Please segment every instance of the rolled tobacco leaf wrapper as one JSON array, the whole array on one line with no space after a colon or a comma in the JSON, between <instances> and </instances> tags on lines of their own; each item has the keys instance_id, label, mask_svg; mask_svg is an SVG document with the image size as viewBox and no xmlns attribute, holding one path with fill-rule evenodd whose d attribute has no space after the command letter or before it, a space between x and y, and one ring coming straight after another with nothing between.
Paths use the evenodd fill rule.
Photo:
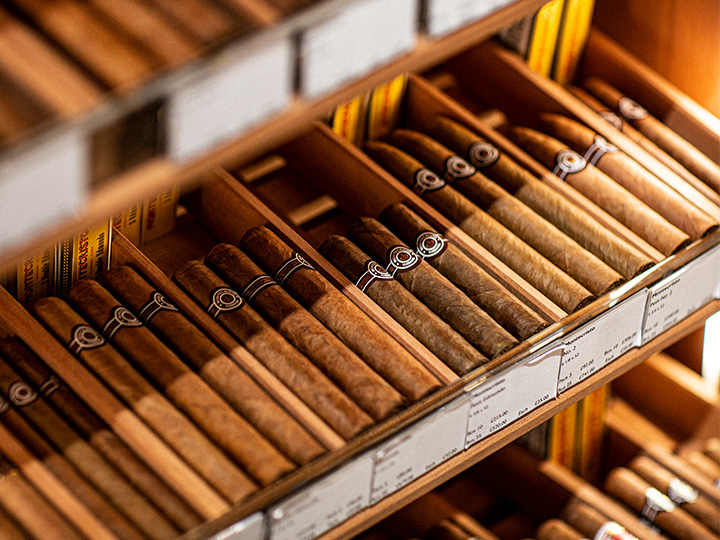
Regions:
<instances>
[{"instance_id":1,"label":"rolled tobacco leaf wrapper","mask_svg":"<svg viewBox=\"0 0 720 540\"><path fill-rule=\"evenodd\" d=\"M690 514L716 534L720 534L720 508L691 486L678 478L674 474L646 456L638 456L629 465L630 469L651 485L669 497L672 501Z\"/></svg>"},{"instance_id":2,"label":"rolled tobacco leaf wrapper","mask_svg":"<svg viewBox=\"0 0 720 540\"><path fill-rule=\"evenodd\" d=\"M320 252L373 300L458 375L463 375L486 362L487 358L475 348L414 296L397 281L381 266L346 238L332 234L320 247Z\"/></svg>"},{"instance_id":3,"label":"rolled tobacco leaf wrapper","mask_svg":"<svg viewBox=\"0 0 720 540\"><path fill-rule=\"evenodd\" d=\"M241 247L286 290L348 346L353 351L410 401L414 402L435 391L441 386L436 377L386 332L382 329L326 279L265 226L249 229L241 241Z\"/></svg>"},{"instance_id":4,"label":"rolled tobacco leaf wrapper","mask_svg":"<svg viewBox=\"0 0 720 540\"><path fill-rule=\"evenodd\" d=\"M179 528L184 531L200 524L203 520L155 474L113 431L38 358L19 340L12 338L0 339L0 355L8 361L29 383L37 389L40 396L64 417L80 435L90 442L102 455L120 471Z\"/></svg>"},{"instance_id":5,"label":"rolled tobacco leaf wrapper","mask_svg":"<svg viewBox=\"0 0 720 540\"><path fill-rule=\"evenodd\" d=\"M345 439L349 439L373 424L373 419L345 394L302 354L289 343L243 300L241 296L206 266L197 261L190 261L175 271L173 278L181 287L277 377L336 431Z\"/></svg>"},{"instance_id":6,"label":"rolled tobacco leaf wrapper","mask_svg":"<svg viewBox=\"0 0 720 540\"><path fill-rule=\"evenodd\" d=\"M640 514L640 519L651 526L655 526L669 535L679 540L707 540L718 539L713 533L659 491L629 469L617 468L610 472L606 480L606 489L609 494L622 501Z\"/></svg>"},{"instance_id":7,"label":"rolled tobacco leaf wrapper","mask_svg":"<svg viewBox=\"0 0 720 540\"><path fill-rule=\"evenodd\" d=\"M71 287L68 297L91 322L100 328L105 337L159 386L171 401L188 415L206 434L250 475L262 485L267 485L293 470L295 466L262 436L165 345L131 312L97 282L93 280L80 280Z\"/></svg>"},{"instance_id":8,"label":"rolled tobacco leaf wrapper","mask_svg":"<svg viewBox=\"0 0 720 540\"><path fill-rule=\"evenodd\" d=\"M409 186L472 238L527 281L540 292L566 312L572 312L583 307L595 299L594 295L487 214L412 157L391 145L374 141L365 144L366 152L398 179Z\"/></svg>"},{"instance_id":9,"label":"rolled tobacco leaf wrapper","mask_svg":"<svg viewBox=\"0 0 720 540\"><path fill-rule=\"evenodd\" d=\"M451 520L451 519L447 518L435 524L429 529L425 535L425 540L469 540L474 537L474 536L466 531Z\"/></svg>"},{"instance_id":10,"label":"rolled tobacco leaf wrapper","mask_svg":"<svg viewBox=\"0 0 720 540\"><path fill-rule=\"evenodd\" d=\"M153 506L109 463L89 444L73 430L71 426L39 396L37 390L20 377L17 373L4 359L0 358L0 392L5 395L16 410L54 445L64 457L140 531L150 538L157 539L175 538L180 532Z\"/></svg>"},{"instance_id":11,"label":"rolled tobacco leaf wrapper","mask_svg":"<svg viewBox=\"0 0 720 540\"><path fill-rule=\"evenodd\" d=\"M104 276L103 281L119 299L135 313L159 337L204 379L207 383L264 436L288 457L299 464L304 464L323 454L325 450L300 424L283 409L201 331L158 291L129 266L119 266L108 271Z\"/></svg>"},{"instance_id":12,"label":"rolled tobacco leaf wrapper","mask_svg":"<svg viewBox=\"0 0 720 540\"><path fill-rule=\"evenodd\" d=\"M618 272L626 279L630 279L653 265L653 261L630 244L607 229L583 210L569 201L515 162L503 152L465 127L446 117L438 117L432 132L435 137L452 149L469 159L473 166L540 215Z\"/></svg>"},{"instance_id":13,"label":"rolled tobacco leaf wrapper","mask_svg":"<svg viewBox=\"0 0 720 540\"><path fill-rule=\"evenodd\" d=\"M691 243L688 235L670 223L635 196L619 185L579 154L558 140L534 130L522 127L512 127L509 133L516 143L546 167L625 225L665 255L670 255Z\"/></svg>"},{"instance_id":14,"label":"rolled tobacco leaf wrapper","mask_svg":"<svg viewBox=\"0 0 720 540\"><path fill-rule=\"evenodd\" d=\"M412 130L394 130L392 142L416 158L483 210L594 294L599 296L617 287L624 281L622 276L538 214L480 173L467 161L428 136Z\"/></svg>"},{"instance_id":15,"label":"rolled tobacco leaf wrapper","mask_svg":"<svg viewBox=\"0 0 720 540\"><path fill-rule=\"evenodd\" d=\"M415 252L449 280L497 322L516 337L523 340L546 327L548 323L512 294L451 242L443 237L413 211L403 204L393 204L381 212L381 221L393 231L407 245L415 248Z\"/></svg>"},{"instance_id":16,"label":"rolled tobacco leaf wrapper","mask_svg":"<svg viewBox=\"0 0 720 540\"><path fill-rule=\"evenodd\" d=\"M715 191L720 193L720 167L703 153L690 143L649 113L644 107L606 82L598 78L591 78L583 82L583 87L609 107L618 112L620 116L645 136L670 155L694 175L701 180Z\"/></svg>"},{"instance_id":17,"label":"rolled tobacco leaf wrapper","mask_svg":"<svg viewBox=\"0 0 720 540\"><path fill-rule=\"evenodd\" d=\"M541 524L536 533L536 538L539 540L581 540L587 538L565 522L559 519L551 519Z\"/></svg>"},{"instance_id":18,"label":"rolled tobacco leaf wrapper","mask_svg":"<svg viewBox=\"0 0 720 540\"><path fill-rule=\"evenodd\" d=\"M64 301L54 297L47 297L36 302L33 306L35 316L84 364L91 370L109 387L172 448L224 497L236 503L257 490L257 486L183 414L159 392L96 330Z\"/></svg>"},{"instance_id":19,"label":"rolled tobacco leaf wrapper","mask_svg":"<svg viewBox=\"0 0 720 540\"><path fill-rule=\"evenodd\" d=\"M470 343L490 358L496 357L517 345L518 341L446 278L407 246L381 223L372 218L360 218L351 226L348 234L349 238L380 262L390 274L408 289L415 296L459 333Z\"/></svg>"},{"instance_id":20,"label":"rolled tobacco leaf wrapper","mask_svg":"<svg viewBox=\"0 0 720 540\"><path fill-rule=\"evenodd\" d=\"M367 412L378 421L394 413L405 404L403 396L392 387L285 291L237 247L227 244L219 244L205 258L206 264L234 289L242 294L245 300L303 354L312 361Z\"/></svg>"},{"instance_id":21,"label":"rolled tobacco leaf wrapper","mask_svg":"<svg viewBox=\"0 0 720 540\"><path fill-rule=\"evenodd\" d=\"M713 459L708 456L705 453L695 450L682 454L683 459L689 463L692 467L704 475L707 476L714 485L720 487L720 465Z\"/></svg>"},{"instance_id":22,"label":"rolled tobacco leaf wrapper","mask_svg":"<svg viewBox=\"0 0 720 540\"><path fill-rule=\"evenodd\" d=\"M18 523L12 519L8 513L0 506L0 537L3 540L27 540L28 536L28 533L24 531ZM0 483L0 489L6 488ZM74 536L71 538L79 538L78 536ZM3 480L0 477L0 482Z\"/></svg>"},{"instance_id":23,"label":"rolled tobacco leaf wrapper","mask_svg":"<svg viewBox=\"0 0 720 540\"><path fill-rule=\"evenodd\" d=\"M705 455L711 459L720 467L720 437L712 437L707 440L704 446L702 451Z\"/></svg>"},{"instance_id":24,"label":"rolled tobacco leaf wrapper","mask_svg":"<svg viewBox=\"0 0 720 540\"><path fill-rule=\"evenodd\" d=\"M598 134L580 123L560 115L550 114L542 114L540 118L546 132L564 142L620 185L651 207L668 221L690 236L690 240L695 240L718 228L718 223L671 188L659 180L634 160Z\"/></svg>"},{"instance_id":25,"label":"rolled tobacco leaf wrapper","mask_svg":"<svg viewBox=\"0 0 720 540\"><path fill-rule=\"evenodd\" d=\"M621 525L614 521L610 521L602 514L592 507L582 502L578 499L572 498L562 513L563 517L569 525L578 531L585 538L591 538L599 540L637 540L637 537L630 533Z\"/></svg>"}]
</instances>

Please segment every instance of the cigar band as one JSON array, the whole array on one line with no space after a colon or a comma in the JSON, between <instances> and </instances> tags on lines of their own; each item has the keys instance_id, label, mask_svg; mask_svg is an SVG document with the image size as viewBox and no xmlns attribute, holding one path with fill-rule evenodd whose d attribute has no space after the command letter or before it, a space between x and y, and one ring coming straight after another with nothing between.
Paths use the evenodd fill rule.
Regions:
<instances>
[{"instance_id":1,"label":"cigar band","mask_svg":"<svg viewBox=\"0 0 720 540\"><path fill-rule=\"evenodd\" d=\"M720 477L716 479L715 479L713 483L714 487L720 489Z\"/></svg>"},{"instance_id":2,"label":"cigar band","mask_svg":"<svg viewBox=\"0 0 720 540\"><path fill-rule=\"evenodd\" d=\"M419 265L422 259L414 252L405 246L395 246L388 251L388 260L389 262L386 269L389 274L393 277L398 273L406 272L413 269Z\"/></svg>"},{"instance_id":3,"label":"cigar band","mask_svg":"<svg viewBox=\"0 0 720 540\"><path fill-rule=\"evenodd\" d=\"M0 396L0 414L2 414L9 410L10 406L10 402L7 400L1 395Z\"/></svg>"},{"instance_id":4,"label":"cigar band","mask_svg":"<svg viewBox=\"0 0 720 540\"><path fill-rule=\"evenodd\" d=\"M473 143L468 150L468 156L473 165L478 169L488 167L494 164L499 158L500 154L497 148L493 145L484 141L478 141Z\"/></svg>"},{"instance_id":5,"label":"cigar band","mask_svg":"<svg viewBox=\"0 0 720 540\"><path fill-rule=\"evenodd\" d=\"M282 285L286 279L288 279L293 273L301 268L307 268L311 270L315 270L313 266L308 262L298 253L294 251L289 259L282 263L276 272L274 278L278 284Z\"/></svg>"},{"instance_id":6,"label":"cigar band","mask_svg":"<svg viewBox=\"0 0 720 540\"><path fill-rule=\"evenodd\" d=\"M60 381L55 375L51 375L47 380L40 385L39 389L39 393L44 396L47 397L62 387L62 383Z\"/></svg>"},{"instance_id":7,"label":"cigar band","mask_svg":"<svg viewBox=\"0 0 720 540\"><path fill-rule=\"evenodd\" d=\"M625 528L616 522L612 521L608 521L601 525L594 536L592 540L638 540L635 536L627 532Z\"/></svg>"},{"instance_id":8,"label":"cigar band","mask_svg":"<svg viewBox=\"0 0 720 540\"><path fill-rule=\"evenodd\" d=\"M699 497L699 492L690 485L676 477L670 481L668 488L667 495L671 501L679 505L681 504L694 502Z\"/></svg>"},{"instance_id":9,"label":"cigar band","mask_svg":"<svg viewBox=\"0 0 720 540\"><path fill-rule=\"evenodd\" d=\"M10 385L8 392L8 396L13 405L20 407L33 403L38 397L38 393L34 390L26 383L23 381L16 381Z\"/></svg>"},{"instance_id":10,"label":"cigar band","mask_svg":"<svg viewBox=\"0 0 720 540\"><path fill-rule=\"evenodd\" d=\"M585 168L587 164L586 160L575 151L568 149L563 149L557 154L556 161L556 165L553 170L553 174L557 175L560 179L564 179L567 175L581 171Z\"/></svg>"},{"instance_id":11,"label":"cigar band","mask_svg":"<svg viewBox=\"0 0 720 540\"><path fill-rule=\"evenodd\" d=\"M266 288L278 284L269 275L263 274L256 277L249 282L243 290L241 294L249 303L257 294Z\"/></svg>"},{"instance_id":12,"label":"cigar band","mask_svg":"<svg viewBox=\"0 0 720 540\"><path fill-rule=\"evenodd\" d=\"M416 253L423 259L432 259L441 255L447 249L447 240L441 235L433 231L425 231L418 235L416 242Z\"/></svg>"},{"instance_id":13,"label":"cigar band","mask_svg":"<svg viewBox=\"0 0 720 540\"><path fill-rule=\"evenodd\" d=\"M660 512L669 512L674 510L676 506L670 499L655 488L648 488L645 492L645 504L642 509L640 515L640 520L649 525L653 526L655 519Z\"/></svg>"},{"instance_id":14,"label":"cigar band","mask_svg":"<svg viewBox=\"0 0 720 540\"><path fill-rule=\"evenodd\" d=\"M476 173L476 169L464 159L457 155L452 155L445 160L445 170L443 178L449 185L456 180L458 180L469 177Z\"/></svg>"},{"instance_id":15,"label":"cigar band","mask_svg":"<svg viewBox=\"0 0 720 540\"><path fill-rule=\"evenodd\" d=\"M112 339L117 332L119 330L123 327L138 327L142 325L141 321L132 313L126 308L122 306L116 306L113 310L112 317L103 325L102 332L108 339Z\"/></svg>"},{"instance_id":16,"label":"cigar band","mask_svg":"<svg viewBox=\"0 0 720 540\"><path fill-rule=\"evenodd\" d=\"M393 278L381 265L370 258L365 265L365 271L357 280L355 284L363 292L374 282L378 280L391 281Z\"/></svg>"},{"instance_id":17,"label":"cigar band","mask_svg":"<svg viewBox=\"0 0 720 540\"><path fill-rule=\"evenodd\" d=\"M595 165L604 154L608 153L614 153L618 152L618 147L610 143L603 137L596 134L593 144L590 145L583 156L589 164Z\"/></svg>"},{"instance_id":18,"label":"cigar band","mask_svg":"<svg viewBox=\"0 0 720 540\"><path fill-rule=\"evenodd\" d=\"M622 117L628 120L640 120L648 117L648 111L635 101L626 96L620 99L618 103L618 111Z\"/></svg>"},{"instance_id":19,"label":"cigar band","mask_svg":"<svg viewBox=\"0 0 720 540\"><path fill-rule=\"evenodd\" d=\"M73 328L72 338L67 347L73 355L78 355L83 349L92 349L101 346L105 344L105 340L102 335L93 328L87 325L80 325Z\"/></svg>"},{"instance_id":20,"label":"cigar band","mask_svg":"<svg viewBox=\"0 0 720 540\"><path fill-rule=\"evenodd\" d=\"M617 129L617 130L622 131L623 127L623 120L616 114L610 111L603 111L598 114L606 122Z\"/></svg>"},{"instance_id":21,"label":"cigar band","mask_svg":"<svg viewBox=\"0 0 720 540\"><path fill-rule=\"evenodd\" d=\"M226 287L221 287L214 290L211 294L209 307L207 307L207 311L213 318L217 318L221 313L226 312L233 311L240 308L244 305L244 299L235 291Z\"/></svg>"},{"instance_id":22,"label":"cigar band","mask_svg":"<svg viewBox=\"0 0 720 540\"><path fill-rule=\"evenodd\" d=\"M145 323L149 322L151 318L155 316L159 311L164 310L177 312L178 308L171 303L158 291L154 291L151 296L150 300L141 308L138 314L138 318Z\"/></svg>"},{"instance_id":23,"label":"cigar band","mask_svg":"<svg viewBox=\"0 0 720 540\"><path fill-rule=\"evenodd\" d=\"M412 187L413 190L416 194L421 195L428 191L434 191L440 189L446 185L446 182L427 168L421 168L416 171L414 175L414 183Z\"/></svg>"}]
</instances>

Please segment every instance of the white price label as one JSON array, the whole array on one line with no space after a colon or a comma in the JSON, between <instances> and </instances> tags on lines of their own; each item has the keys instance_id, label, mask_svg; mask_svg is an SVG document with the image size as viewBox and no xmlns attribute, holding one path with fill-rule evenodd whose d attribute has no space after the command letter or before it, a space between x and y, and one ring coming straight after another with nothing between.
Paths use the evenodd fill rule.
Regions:
<instances>
[{"instance_id":1,"label":"white price label","mask_svg":"<svg viewBox=\"0 0 720 540\"><path fill-rule=\"evenodd\" d=\"M330 18L306 30L301 37L301 91L307 97L317 97L349 81L362 75L402 54L412 50L416 40L417 0L357 0L347 4L342 10Z\"/></svg>"},{"instance_id":2,"label":"white price label","mask_svg":"<svg viewBox=\"0 0 720 540\"><path fill-rule=\"evenodd\" d=\"M375 452L371 497L372 505L406 485L464 449L464 445L469 402L466 396L462 396L399 434Z\"/></svg>"},{"instance_id":3,"label":"white price label","mask_svg":"<svg viewBox=\"0 0 720 540\"><path fill-rule=\"evenodd\" d=\"M337 525L369 505L373 461L372 454L368 453L354 459L346 465L275 506L269 510L270 540L311 540Z\"/></svg>"},{"instance_id":4,"label":"white price label","mask_svg":"<svg viewBox=\"0 0 720 540\"><path fill-rule=\"evenodd\" d=\"M471 397L471 406L468 417L467 427L466 448L492 434L528 413L544 403L555 398L557 394L557 380L562 348L556 347L531 356L493 376L479 385L468 390Z\"/></svg>"},{"instance_id":5,"label":"white price label","mask_svg":"<svg viewBox=\"0 0 720 540\"><path fill-rule=\"evenodd\" d=\"M558 382L558 391L562 392L572 387L631 349L640 345L643 319L647 297L647 289L642 289L601 315L570 334L564 339L565 348L563 353Z\"/></svg>"},{"instance_id":6,"label":"white price label","mask_svg":"<svg viewBox=\"0 0 720 540\"><path fill-rule=\"evenodd\" d=\"M260 511L238 522L211 537L210 540L263 540L264 536L264 516Z\"/></svg>"},{"instance_id":7,"label":"white price label","mask_svg":"<svg viewBox=\"0 0 720 540\"><path fill-rule=\"evenodd\" d=\"M426 4L426 31L429 36L437 38L482 18L502 7L508 1L498 0L488 0L480 2L476 0L428 0Z\"/></svg>"},{"instance_id":8,"label":"white price label","mask_svg":"<svg viewBox=\"0 0 720 540\"><path fill-rule=\"evenodd\" d=\"M716 247L686 265L650 288L643 328L642 343L646 343L717 297L719 273L718 269Z\"/></svg>"},{"instance_id":9,"label":"white price label","mask_svg":"<svg viewBox=\"0 0 720 540\"><path fill-rule=\"evenodd\" d=\"M168 112L169 120L169 154L171 159L180 162L191 159L236 136L273 113L282 111L288 106L292 95L293 65L293 47L290 37L278 37L275 41L249 52L242 47L225 51L195 73L191 74L169 98Z\"/></svg>"}]
</instances>

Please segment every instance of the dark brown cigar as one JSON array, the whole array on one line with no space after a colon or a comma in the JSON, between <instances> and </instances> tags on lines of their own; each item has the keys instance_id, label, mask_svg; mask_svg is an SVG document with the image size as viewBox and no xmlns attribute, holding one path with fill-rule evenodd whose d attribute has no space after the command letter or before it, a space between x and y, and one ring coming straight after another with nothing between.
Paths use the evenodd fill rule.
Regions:
<instances>
[{"instance_id":1,"label":"dark brown cigar","mask_svg":"<svg viewBox=\"0 0 720 540\"><path fill-rule=\"evenodd\" d=\"M383 265L391 275L407 288L415 296L465 338L468 342L490 358L497 357L518 344L517 340L498 324L446 278L405 245L381 223L372 218L361 218L352 224L348 233L349 238Z\"/></svg>"},{"instance_id":2,"label":"dark brown cigar","mask_svg":"<svg viewBox=\"0 0 720 540\"><path fill-rule=\"evenodd\" d=\"M323 454L325 450L301 425L284 410L202 332L181 313L158 291L129 266L121 266L112 269L105 274L103 281L117 297L146 325L184 360L189 365L221 396L282 452L298 464L304 464Z\"/></svg>"},{"instance_id":3,"label":"dark brown cigar","mask_svg":"<svg viewBox=\"0 0 720 540\"><path fill-rule=\"evenodd\" d=\"M527 206L481 174L469 163L452 151L423 134L409 130L394 130L392 142L424 164L472 202L487 213L598 297L623 283L623 277Z\"/></svg>"},{"instance_id":4,"label":"dark brown cigar","mask_svg":"<svg viewBox=\"0 0 720 540\"><path fill-rule=\"evenodd\" d=\"M529 128L513 127L508 131L514 141L538 161L603 209L664 254L669 255L688 245L690 241L688 236L614 181L560 141Z\"/></svg>"},{"instance_id":5,"label":"dark brown cigar","mask_svg":"<svg viewBox=\"0 0 720 540\"><path fill-rule=\"evenodd\" d=\"M186 417L129 364L127 360L79 315L62 300L51 296L35 303L33 309L36 317L82 362L121 397L154 431L221 494L231 501L239 501L257 489L256 485L243 473Z\"/></svg>"},{"instance_id":6,"label":"dark brown cigar","mask_svg":"<svg viewBox=\"0 0 720 540\"><path fill-rule=\"evenodd\" d=\"M257 227L249 230L241 241L241 247L286 290L361 358L410 401L414 402L439 388L440 382L425 367L318 272L266 227Z\"/></svg>"},{"instance_id":7,"label":"dark brown cigar","mask_svg":"<svg viewBox=\"0 0 720 540\"><path fill-rule=\"evenodd\" d=\"M572 498L562 512L562 516L567 522L571 526L581 534L585 538L591 538L599 540L638 540L635 536L630 533L622 526L615 521L611 521L605 516L592 507L582 502L576 498Z\"/></svg>"},{"instance_id":8,"label":"dark brown cigar","mask_svg":"<svg viewBox=\"0 0 720 540\"><path fill-rule=\"evenodd\" d=\"M237 247L227 244L219 244L205 258L206 264L234 289L242 294L246 301L302 353L314 363L367 412L377 420L385 419L404 405L403 397L285 291Z\"/></svg>"},{"instance_id":9,"label":"dark brown cigar","mask_svg":"<svg viewBox=\"0 0 720 540\"><path fill-rule=\"evenodd\" d=\"M33 538L48 540L82 540L84 537L68 524L55 508L29 484L14 465L7 460L4 456L0 455L0 505L14 521L26 531L20 531L20 539L28 539L28 534ZM9 531L7 536L10 540L9 529L3 527L2 532Z\"/></svg>"},{"instance_id":10,"label":"dark brown cigar","mask_svg":"<svg viewBox=\"0 0 720 540\"><path fill-rule=\"evenodd\" d=\"M458 375L463 375L486 362L487 358L473 347L468 342L387 273L385 269L367 255L354 244L344 237L332 235L319 247L321 253L372 299Z\"/></svg>"},{"instance_id":11,"label":"dark brown cigar","mask_svg":"<svg viewBox=\"0 0 720 540\"><path fill-rule=\"evenodd\" d=\"M716 437L712 437L706 441L702 451L705 455L711 459L720 467L720 438Z\"/></svg>"},{"instance_id":12,"label":"dark brown cigar","mask_svg":"<svg viewBox=\"0 0 720 540\"><path fill-rule=\"evenodd\" d=\"M652 115L641 105L604 81L598 78L591 78L583 82L583 87L610 108L618 112L620 116L658 146L669 154L692 173L715 191L720 193L720 167L690 143L673 131Z\"/></svg>"},{"instance_id":13,"label":"dark brown cigar","mask_svg":"<svg viewBox=\"0 0 720 540\"><path fill-rule=\"evenodd\" d=\"M365 147L368 154L402 182L409 186L477 242L512 269L553 302L566 312L572 312L588 304L595 298L591 293L496 221L412 157L392 146L378 142L369 142Z\"/></svg>"},{"instance_id":14,"label":"dark brown cigar","mask_svg":"<svg viewBox=\"0 0 720 540\"><path fill-rule=\"evenodd\" d=\"M63 457L73 466L101 493L143 534L155 539L167 539L176 537L180 532L154 507L109 463L90 445L74 431L60 415L41 399L36 389L23 380L4 358L0 358L0 392L7 397L15 410L52 444L56 447Z\"/></svg>"},{"instance_id":15,"label":"dark brown cigar","mask_svg":"<svg viewBox=\"0 0 720 540\"><path fill-rule=\"evenodd\" d=\"M627 242L611 232L580 208L552 189L491 144L470 130L448 118L438 117L432 132L438 139L449 147L470 160L472 165L555 226L617 271L626 279L630 279L653 265L653 261Z\"/></svg>"},{"instance_id":16,"label":"dark brown cigar","mask_svg":"<svg viewBox=\"0 0 720 540\"><path fill-rule=\"evenodd\" d=\"M567 144L586 159L624 188L644 202L671 223L689 235L691 240L695 240L718 228L718 223L696 207L667 185L660 181L638 163L626 154L620 151L601 136L578 122L557 114L544 114L539 117L546 132Z\"/></svg>"},{"instance_id":17,"label":"dark brown cigar","mask_svg":"<svg viewBox=\"0 0 720 540\"><path fill-rule=\"evenodd\" d=\"M393 204L381 212L380 220L387 226L407 245L415 248L416 253L448 279L497 322L516 337L522 340L526 339L547 326L547 322L519 300L450 241L443 237L418 215L403 204Z\"/></svg>"},{"instance_id":18,"label":"dark brown cigar","mask_svg":"<svg viewBox=\"0 0 720 540\"><path fill-rule=\"evenodd\" d=\"M469 540L473 538L473 535L464 530L448 518L446 518L435 524L429 528L424 537L425 540Z\"/></svg>"},{"instance_id":19,"label":"dark brown cigar","mask_svg":"<svg viewBox=\"0 0 720 540\"><path fill-rule=\"evenodd\" d=\"M262 485L267 485L293 470L295 466L241 417L196 374L191 370L124 306L97 282L93 280L82 280L75 283L68 293L68 298L93 324L102 329L102 333L113 345L136 365L221 448L252 477Z\"/></svg>"},{"instance_id":20,"label":"dark brown cigar","mask_svg":"<svg viewBox=\"0 0 720 540\"><path fill-rule=\"evenodd\" d=\"M373 424L373 420L303 355L289 343L244 302L239 294L232 289L206 266L196 261L190 261L175 271L173 278L187 293L205 309L279 379L345 439L349 439Z\"/></svg>"},{"instance_id":21,"label":"dark brown cigar","mask_svg":"<svg viewBox=\"0 0 720 540\"><path fill-rule=\"evenodd\" d=\"M66 386L53 373L40 359L21 342L12 338L0 339L0 354L33 386L37 389L41 397L46 401L66 419L80 435L90 442L96 450L119 470L179 528L184 531L202 523L201 518L156 475L109 427Z\"/></svg>"},{"instance_id":22,"label":"dark brown cigar","mask_svg":"<svg viewBox=\"0 0 720 540\"><path fill-rule=\"evenodd\" d=\"M629 465L630 469L654 487L666 495L673 501L715 533L720 535L720 508L692 487L678 478L670 471L658 464L650 458L645 456L638 456Z\"/></svg>"},{"instance_id":23,"label":"dark brown cigar","mask_svg":"<svg viewBox=\"0 0 720 540\"><path fill-rule=\"evenodd\" d=\"M666 496L661 493L644 480L628 469L618 468L610 472L606 480L606 489L609 494L622 501L631 508L640 513L641 519L656 526L678 540L712 540L718 538L686 512L677 506Z\"/></svg>"},{"instance_id":24,"label":"dark brown cigar","mask_svg":"<svg viewBox=\"0 0 720 540\"><path fill-rule=\"evenodd\" d=\"M541 524L536 533L536 538L539 540L581 540L587 538L565 522L559 519L550 519Z\"/></svg>"}]
</instances>

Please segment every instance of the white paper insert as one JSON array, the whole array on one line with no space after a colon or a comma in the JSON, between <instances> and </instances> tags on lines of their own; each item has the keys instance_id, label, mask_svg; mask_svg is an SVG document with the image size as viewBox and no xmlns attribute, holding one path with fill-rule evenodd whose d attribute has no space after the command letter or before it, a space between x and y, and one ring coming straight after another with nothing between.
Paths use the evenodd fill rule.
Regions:
<instances>
[{"instance_id":1,"label":"white paper insert","mask_svg":"<svg viewBox=\"0 0 720 540\"><path fill-rule=\"evenodd\" d=\"M264 536L264 517L261 512L257 512L238 522L211 537L211 540L263 540Z\"/></svg>"},{"instance_id":2,"label":"white paper insert","mask_svg":"<svg viewBox=\"0 0 720 540\"><path fill-rule=\"evenodd\" d=\"M507 0L488 0L480 2L476 0L426 0L426 30L429 36L437 38L482 18L488 15L508 3Z\"/></svg>"}]
</instances>

